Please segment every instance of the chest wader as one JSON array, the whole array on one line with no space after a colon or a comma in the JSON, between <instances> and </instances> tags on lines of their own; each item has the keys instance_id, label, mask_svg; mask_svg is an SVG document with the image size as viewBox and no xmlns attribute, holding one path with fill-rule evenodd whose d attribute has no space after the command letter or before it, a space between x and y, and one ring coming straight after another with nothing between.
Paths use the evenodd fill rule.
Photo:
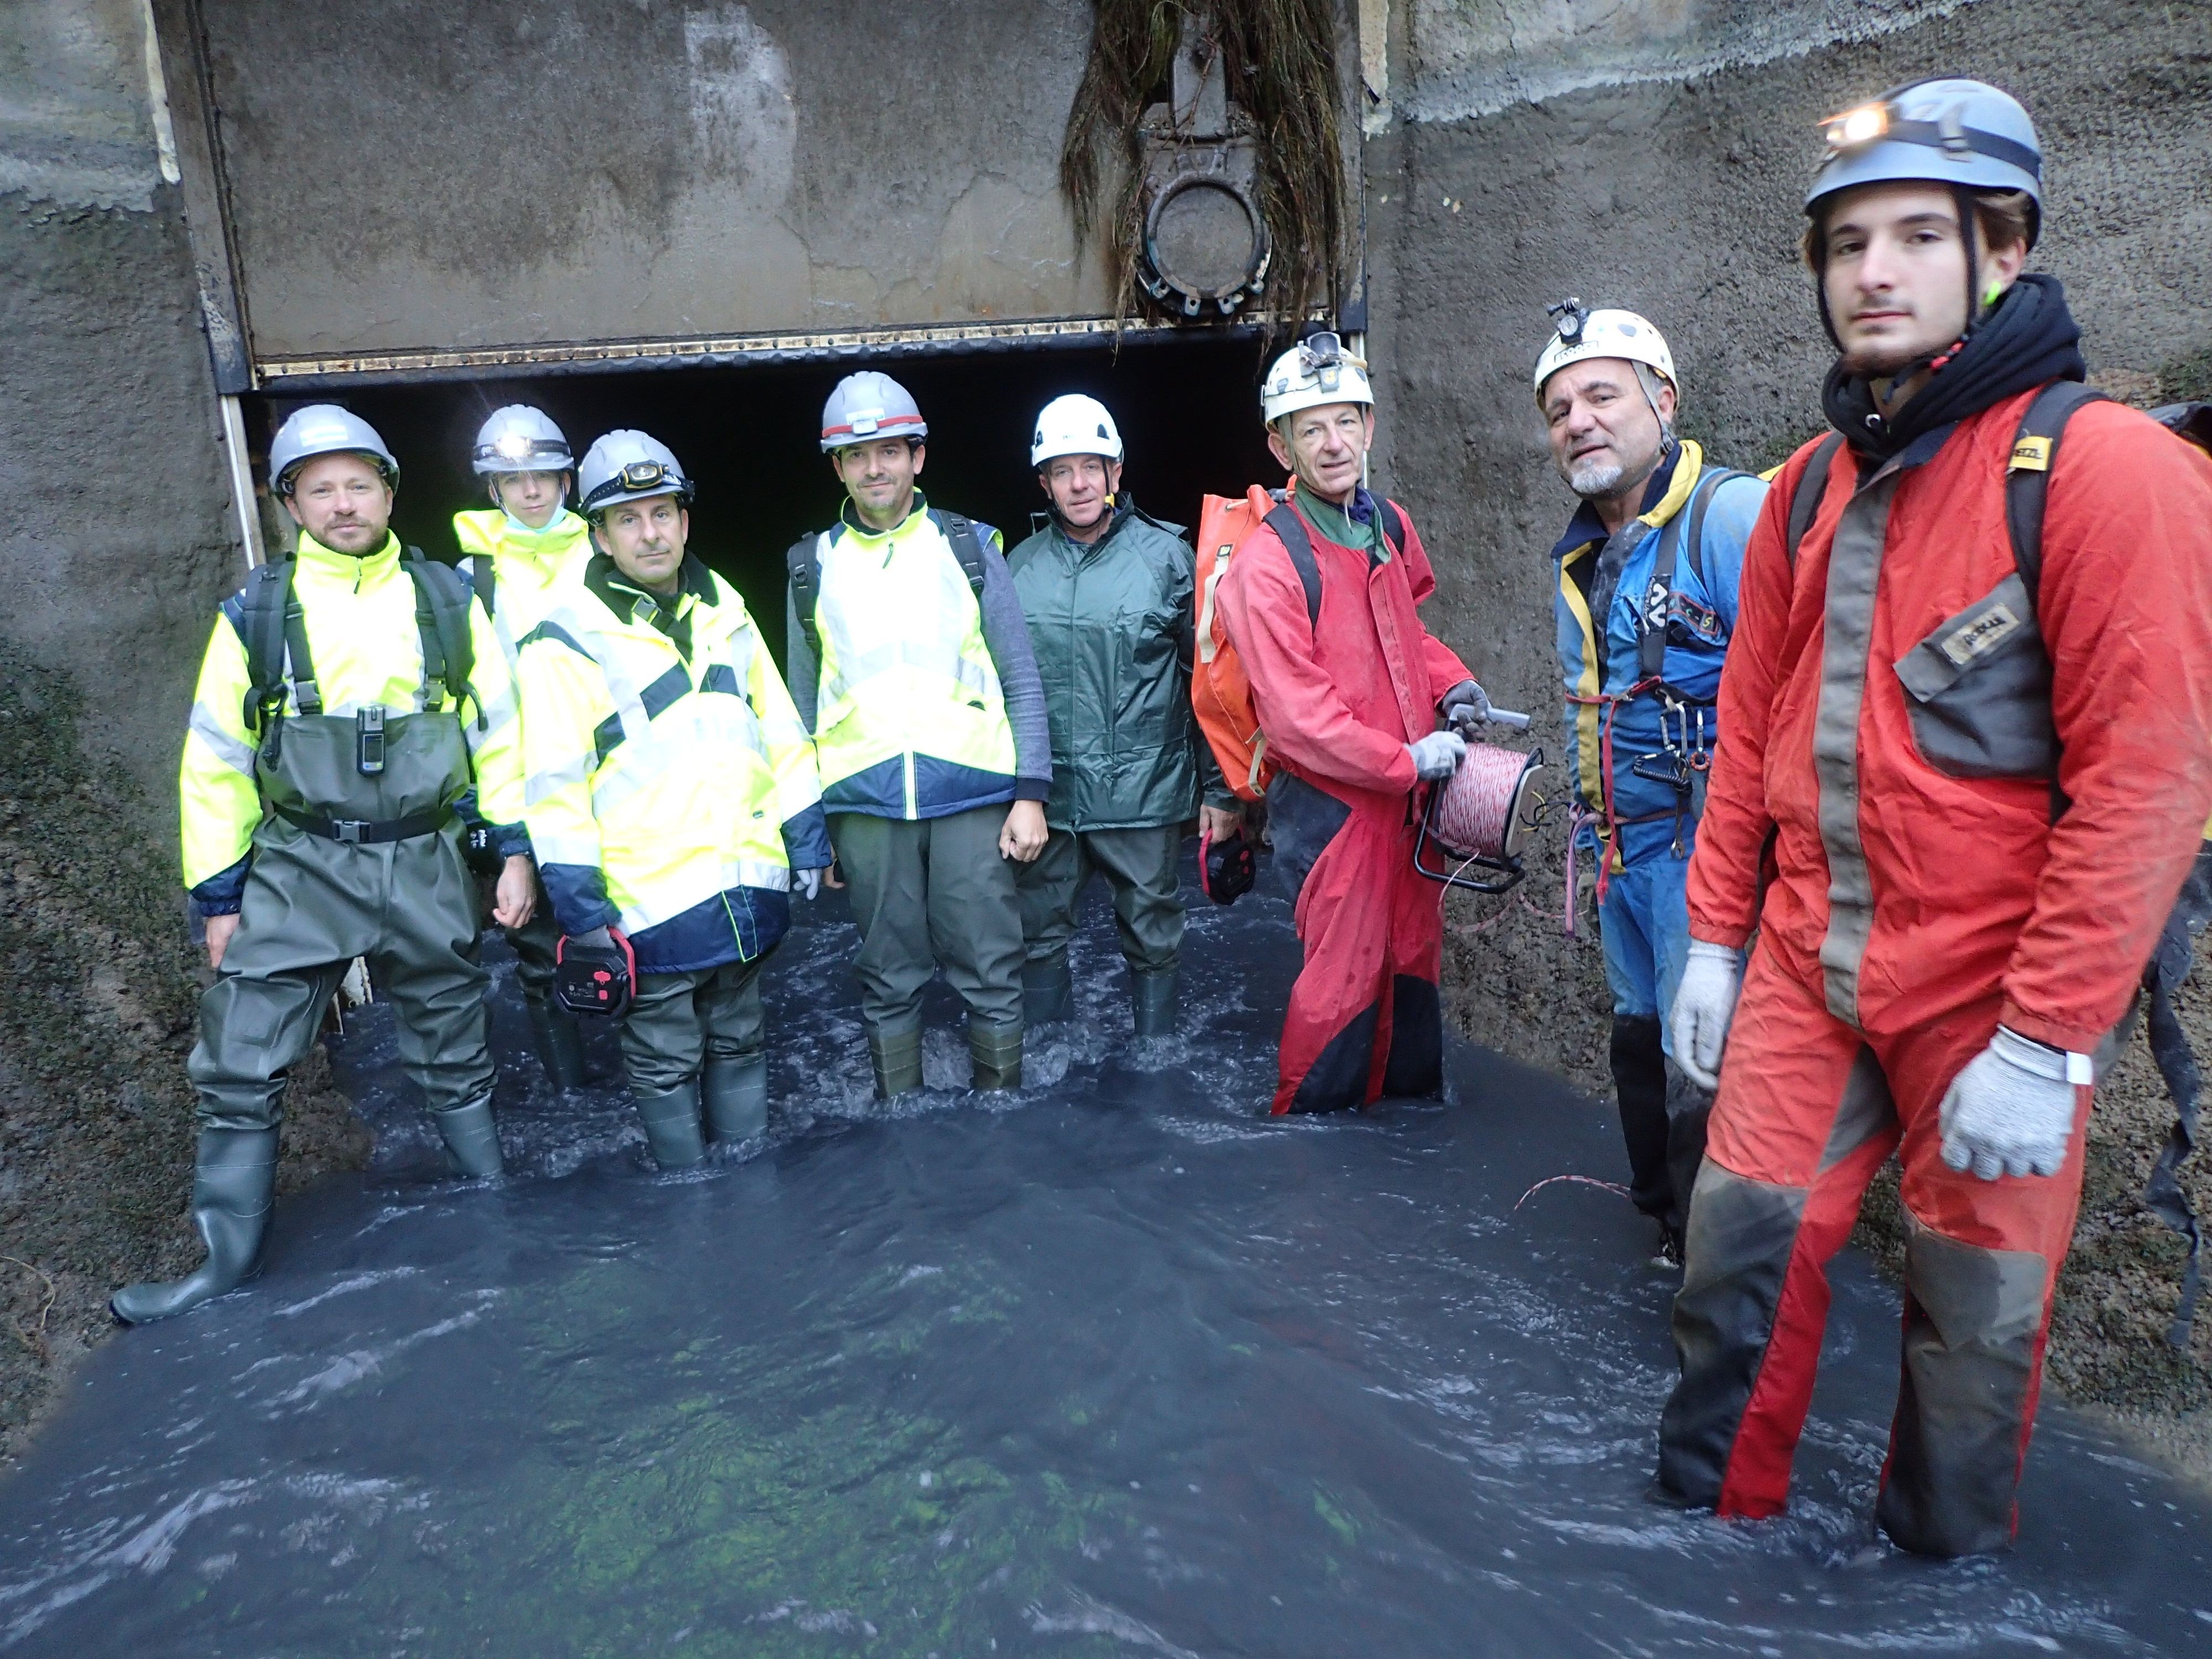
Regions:
<instances>
[{"instance_id":1,"label":"chest wader","mask_svg":"<svg viewBox=\"0 0 2212 1659\"><path fill-rule=\"evenodd\" d=\"M347 962L363 956L397 1008L402 1061L427 1097L454 1170L473 1178L502 1172L490 1101L495 1074L486 1042L485 974L477 962L476 902L453 804L471 784L471 768L459 710L468 691L467 592L451 572L412 556L406 563L416 585L425 674L416 712L397 714L374 704L349 715L325 714L287 562L259 568L247 586L242 623L250 666L247 726L260 734L255 772L267 815L254 835L239 927L201 1006L201 1035L187 1067L200 1096L201 1127L191 1208L209 1258L181 1280L128 1285L110 1300L117 1318L135 1324L181 1312L233 1289L258 1272L273 1196L282 1097L289 1068L307 1054ZM288 690L298 714L283 715Z\"/></svg>"},{"instance_id":2,"label":"chest wader","mask_svg":"<svg viewBox=\"0 0 2212 1659\"><path fill-rule=\"evenodd\" d=\"M557 948L562 933L541 886L532 918L520 927L501 930L517 958L517 977L524 993L534 1051L545 1078L556 1091L566 1093L582 1088L587 1081L577 1019L550 994ZM467 561L473 592L504 643L516 630L495 610L498 592L495 558L480 554ZM478 876L498 877L505 862L489 844L489 831L482 825L471 828L466 841L471 867Z\"/></svg>"}]
</instances>

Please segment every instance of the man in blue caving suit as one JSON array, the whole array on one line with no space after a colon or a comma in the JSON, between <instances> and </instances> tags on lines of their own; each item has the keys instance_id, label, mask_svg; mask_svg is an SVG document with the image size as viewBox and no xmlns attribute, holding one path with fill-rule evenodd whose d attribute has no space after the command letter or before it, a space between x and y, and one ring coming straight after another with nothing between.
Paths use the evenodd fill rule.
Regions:
<instances>
[{"instance_id":1,"label":"man in blue caving suit","mask_svg":"<svg viewBox=\"0 0 2212 1659\"><path fill-rule=\"evenodd\" d=\"M1706 464L1699 446L1674 433L1678 388L1670 351L1656 328L1636 313L1568 302L1552 308L1556 325L1539 358L1534 380L1555 465L1582 501L1553 554L1559 565L1553 602L1566 699L1566 757L1577 805L1573 855L1591 848L1600 873L1600 925L1613 1010L1610 1054L1637 1206L1656 1220L1661 1236L1654 1262L1676 1267L1712 1097L1669 1061L1662 1020L1682 974L1689 939L1684 887L1717 727L1713 706L1735 618L1745 546L1765 501L1763 480Z\"/></svg>"}]
</instances>

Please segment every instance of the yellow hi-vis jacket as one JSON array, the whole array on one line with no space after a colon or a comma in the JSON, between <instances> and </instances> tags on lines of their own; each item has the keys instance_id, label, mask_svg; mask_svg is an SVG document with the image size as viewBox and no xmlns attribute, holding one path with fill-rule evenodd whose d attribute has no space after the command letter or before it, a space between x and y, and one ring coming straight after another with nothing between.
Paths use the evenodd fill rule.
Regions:
<instances>
[{"instance_id":1,"label":"yellow hi-vis jacket","mask_svg":"<svg viewBox=\"0 0 2212 1659\"><path fill-rule=\"evenodd\" d=\"M820 585L813 611L821 647L813 732L827 809L911 820L941 816L1016 798L1017 750L995 660L985 639L981 605L938 515L918 499L916 507L897 527L879 533L857 526L848 517L815 539ZM977 526L995 549L999 533Z\"/></svg>"},{"instance_id":2,"label":"yellow hi-vis jacket","mask_svg":"<svg viewBox=\"0 0 2212 1659\"><path fill-rule=\"evenodd\" d=\"M546 613L559 583L579 576L592 551L588 528L582 518L563 507L539 532L526 531L499 508L458 512L453 519L455 538L476 594L491 613L495 631L511 668L516 663L520 641Z\"/></svg>"},{"instance_id":3,"label":"yellow hi-vis jacket","mask_svg":"<svg viewBox=\"0 0 2212 1659\"><path fill-rule=\"evenodd\" d=\"M381 549L361 557L331 550L301 532L290 583L301 615L324 716L349 718L372 704L399 715L424 712L424 665L414 583L402 567L400 543L389 533ZM246 724L245 704L252 683L242 626L243 591L225 603L204 656L179 770L183 878L204 915L234 913L239 908L252 839L266 814L256 769L257 738ZM479 708L456 710L474 761L477 814L498 830L520 824L523 816L521 755L511 672L480 605L468 606L473 656L471 681ZM296 718L301 709L288 682L283 715ZM524 851L519 836L501 837L509 850ZM453 702L441 698L437 709L455 709Z\"/></svg>"},{"instance_id":4,"label":"yellow hi-vis jacket","mask_svg":"<svg viewBox=\"0 0 2212 1659\"><path fill-rule=\"evenodd\" d=\"M673 599L650 594L623 576L608 556L594 554L522 642L520 659L526 781L526 817L545 888L562 929L571 936L615 925L629 935L641 972L687 972L758 957L775 946L788 926L791 869L825 868L833 861L812 749L786 686L739 595L694 557L684 559Z\"/></svg>"}]
</instances>

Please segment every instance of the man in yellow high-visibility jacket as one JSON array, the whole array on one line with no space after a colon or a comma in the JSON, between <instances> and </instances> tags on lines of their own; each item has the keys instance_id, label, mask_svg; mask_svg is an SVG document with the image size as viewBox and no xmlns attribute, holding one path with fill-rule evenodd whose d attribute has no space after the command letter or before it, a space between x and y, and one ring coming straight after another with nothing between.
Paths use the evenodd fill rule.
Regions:
<instances>
[{"instance_id":1,"label":"man in yellow high-visibility jacket","mask_svg":"<svg viewBox=\"0 0 2212 1659\"><path fill-rule=\"evenodd\" d=\"M456 513L452 523L475 596L491 617L495 633L512 669L516 664L519 642L544 617L558 583L580 573L591 552L586 524L565 506L575 465L564 434L547 414L528 404L510 404L494 410L479 429L472 454L472 471L485 482L493 507ZM541 891L535 909L525 925L504 930L516 958L535 1050L545 1076L556 1090L575 1090L586 1081L580 1036L574 1018L550 994L559 928Z\"/></svg>"},{"instance_id":2,"label":"man in yellow high-visibility jacket","mask_svg":"<svg viewBox=\"0 0 2212 1659\"><path fill-rule=\"evenodd\" d=\"M576 580L563 585L520 652L529 826L550 902L573 944L603 950L625 937L637 969L635 998L620 1026L624 1067L655 1159L665 1169L698 1163L709 1129L717 1142L739 1142L765 1129L768 1091L759 968L788 927L792 886L812 898L832 858L811 743L764 643L736 591L687 552L692 487L672 452L641 431L605 434L586 455L578 479L595 550Z\"/></svg>"},{"instance_id":3,"label":"man in yellow high-visibility jacket","mask_svg":"<svg viewBox=\"0 0 2212 1659\"><path fill-rule=\"evenodd\" d=\"M910 393L888 376L871 370L847 377L830 396L820 441L849 497L835 526L792 548L789 643L792 694L815 737L832 836L863 941L856 963L877 1091L886 1098L921 1085L921 1000L938 966L967 1005L975 1087L996 1090L1021 1086L1023 931L1011 861L1031 862L1045 847L1052 772L1046 707L1024 617L995 529L930 507L917 489L928 430Z\"/></svg>"},{"instance_id":4,"label":"man in yellow high-visibility jacket","mask_svg":"<svg viewBox=\"0 0 2212 1659\"><path fill-rule=\"evenodd\" d=\"M520 820L521 779L511 677L488 621L457 573L402 549L388 526L398 466L380 436L359 417L326 404L297 410L277 433L270 457L273 489L301 530L296 552L259 569L216 623L198 681L180 772L184 878L205 921L209 957L219 976L200 1001L200 1037L188 1064L202 1121L191 1206L208 1261L182 1280L126 1286L110 1303L118 1318L135 1323L179 1312L233 1288L258 1270L274 1188L281 1103L288 1071L307 1054L347 963L365 956L381 994L397 1007L402 1062L429 1102L453 1166L467 1176L500 1174L475 890L462 857L460 815L474 774L477 809L506 854L496 915L504 926L526 921L535 889Z\"/></svg>"}]
</instances>

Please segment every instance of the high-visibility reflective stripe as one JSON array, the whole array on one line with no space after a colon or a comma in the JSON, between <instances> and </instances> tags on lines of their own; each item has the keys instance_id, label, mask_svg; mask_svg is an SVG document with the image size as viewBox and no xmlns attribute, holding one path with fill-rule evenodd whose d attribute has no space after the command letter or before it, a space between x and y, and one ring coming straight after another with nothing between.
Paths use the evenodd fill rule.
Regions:
<instances>
[{"instance_id":1,"label":"high-visibility reflective stripe","mask_svg":"<svg viewBox=\"0 0 2212 1659\"><path fill-rule=\"evenodd\" d=\"M600 769L592 786L594 814L604 818L629 798L676 770L696 767L701 750L735 740L751 750L772 774L772 762L757 722L741 699L696 698L684 718L671 718L645 727L637 738L624 744Z\"/></svg>"},{"instance_id":2,"label":"high-visibility reflective stripe","mask_svg":"<svg viewBox=\"0 0 2212 1659\"><path fill-rule=\"evenodd\" d=\"M254 746L223 728L216 714L204 704L195 704L190 714L189 730L198 736L217 759L249 779L254 777Z\"/></svg>"},{"instance_id":3,"label":"high-visibility reflective stripe","mask_svg":"<svg viewBox=\"0 0 2212 1659\"><path fill-rule=\"evenodd\" d=\"M562 864L592 868L599 866L602 850L597 836L573 836L554 832L541 832L534 827L532 832L532 851L539 865Z\"/></svg>"},{"instance_id":4,"label":"high-visibility reflective stripe","mask_svg":"<svg viewBox=\"0 0 2212 1659\"><path fill-rule=\"evenodd\" d=\"M562 789L580 785L587 779L598 763L593 755L576 754L558 765L531 775L525 781L526 806L533 806L559 793Z\"/></svg>"},{"instance_id":5,"label":"high-visibility reflective stripe","mask_svg":"<svg viewBox=\"0 0 2212 1659\"><path fill-rule=\"evenodd\" d=\"M622 926L625 933L636 934L689 911L712 896L687 884L681 891L652 900L639 899L621 906ZM743 887L787 892L792 880L788 866L758 860L732 859L720 861L719 893Z\"/></svg>"}]
</instances>

